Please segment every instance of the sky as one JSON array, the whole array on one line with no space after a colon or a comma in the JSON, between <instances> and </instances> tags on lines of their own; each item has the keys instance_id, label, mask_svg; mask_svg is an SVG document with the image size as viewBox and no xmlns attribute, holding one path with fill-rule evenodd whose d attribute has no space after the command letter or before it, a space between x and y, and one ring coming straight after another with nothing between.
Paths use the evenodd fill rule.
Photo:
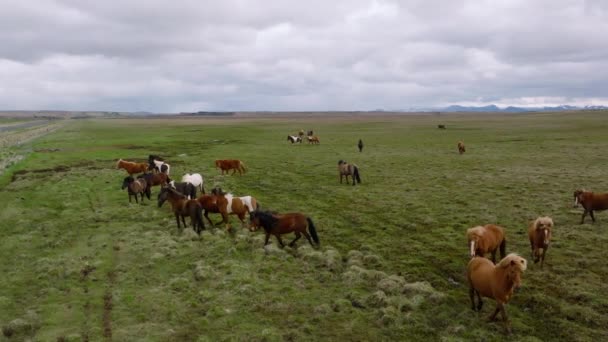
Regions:
<instances>
[{"instance_id":1,"label":"sky","mask_svg":"<svg viewBox=\"0 0 608 342\"><path fill-rule=\"evenodd\" d=\"M608 105L608 0L406 0L402 1L364 0L250 0L186 1L134 0L40 0L34 1L0 0L0 110L83 110L171 112L211 111L252 111L401 110L452 105L544 106L562 105Z\"/></svg>"}]
</instances>

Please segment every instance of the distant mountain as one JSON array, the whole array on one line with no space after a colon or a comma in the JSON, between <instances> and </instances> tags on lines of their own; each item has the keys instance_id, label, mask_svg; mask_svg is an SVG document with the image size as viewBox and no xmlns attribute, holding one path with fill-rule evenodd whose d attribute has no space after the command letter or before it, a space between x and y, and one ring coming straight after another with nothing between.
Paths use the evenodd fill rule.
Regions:
<instances>
[{"instance_id":1,"label":"distant mountain","mask_svg":"<svg viewBox=\"0 0 608 342\"><path fill-rule=\"evenodd\" d=\"M580 107L568 105L563 105L552 107L548 106L540 107L522 107L510 106L502 109L495 105L481 106L469 106L451 105L447 107L434 109L435 111L450 112L508 112L515 113L520 112L543 111L557 111L580 110L608 110L608 106L588 106Z\"/></svg>"}]
</instances>

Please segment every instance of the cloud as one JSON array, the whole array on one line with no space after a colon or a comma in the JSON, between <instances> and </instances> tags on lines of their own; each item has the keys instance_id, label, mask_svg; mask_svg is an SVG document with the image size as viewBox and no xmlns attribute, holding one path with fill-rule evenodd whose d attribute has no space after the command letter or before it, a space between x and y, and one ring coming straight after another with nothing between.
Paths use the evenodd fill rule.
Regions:
<instances>
[{"instance_id":1,"label":"cloud","mask_svg":"<svg viewBox=\"0 0 608 342\"><path fill-rule=\"evenodd\" d=\"M393 109L461 103L525 104L529 102L565 104L608 104L604 90L608 85L608 47L603 42L603 33L608 31L608 5L602 1L550 0L536 1L487 0L447 1L432 0L392 1L375 0L299 1L270 0L261 2L235 0L217 1L175 1L146 0L128 1L43 0L35 2L13 2L0 12L0 78L8 81L0 85L0 109L46 109L174 112L200 110L340 110Z\"/></svg>"}]
</instances>

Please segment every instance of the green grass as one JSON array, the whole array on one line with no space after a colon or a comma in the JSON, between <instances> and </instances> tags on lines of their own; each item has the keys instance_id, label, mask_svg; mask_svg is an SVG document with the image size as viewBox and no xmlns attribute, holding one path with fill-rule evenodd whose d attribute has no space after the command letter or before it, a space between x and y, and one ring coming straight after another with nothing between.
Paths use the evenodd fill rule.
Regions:
<instances>
[{"instance_id":1,"label":"green grass","mask_svg":"<svg viewBox=\"0 0 608 342\"><path fill-rule=\"evenodd\" d=\"M257 120L121 120L73 121L59 130L11 151L27 157L0 176L0 217L2 236L0 244L0 325L15 332L8 341L31 337L35 340L101 340L110 336L116 341L319 340L549 340L584 341L608 339L608 268L604 260L608 223L608 213L597 213L598 223L579 225L581 209L572 209L572 193L577 187L608 192L605 168L608 163L608 122L601 113L559 113L561 114L408 116L398 118ZM317 226L323 247L314 251L302 239L297 249L271 247L263 249L263 234L239 229L232 236L219 229L205 233L199 241L190 229L178 234L171 211L152 202L128 203L127 194L119 189L125 172L114 168L117 158L143 161L153 152L169 160L174 178L191 171L203 174L207 190L217 184L237 195L255 195L263 207L282 212L301 211L310 216ZM485 322L495 303L487 299L481 315L471 311L464 270L468 261L465 229L485 223L496 223L506 228L509 252L518 252L530 261L522 286L506 308L514 330L513 337L504 337L502 324ZM531 262L526 232L528 221L541 215L552 216L556 224L544 271ZM336 169L338 158L359 164L363 183L354 187L339 183ZM250 171L244 176L221 176L213 167L214 159L242 159ZM322 141L319 146L288 144L285 135L312 128ZM462 139L468 151L460 157L455 146ZM359 138L366 144L362 154L356 150ZM230 218L235 228L241 227L236 217ZM446 124L447 130L437 130L437 123Z\"/></svg>"}]
</instances>

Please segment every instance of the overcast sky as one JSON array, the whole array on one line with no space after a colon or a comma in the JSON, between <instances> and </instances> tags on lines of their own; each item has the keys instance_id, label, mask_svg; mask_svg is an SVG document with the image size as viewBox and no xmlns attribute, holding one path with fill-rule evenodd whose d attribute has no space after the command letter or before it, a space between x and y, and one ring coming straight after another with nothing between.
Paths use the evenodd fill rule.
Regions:
<instances>
[{"instance_id":1,"label":"overcast sky","mask_svg":"<svg viewBox=\"0 0 608 342\"><path fill-rule=\"evenodd\" d=\"M398 109L456 104L471 105L608 105L608 0L473 0L467 1L447 0L377 1L351 0L259 0L177 1L143 0L40 0L34 1L0 0L0 109L39 110L46 109L173 112L207 110L347 110Z\"/></svg>"}]
</instances>

